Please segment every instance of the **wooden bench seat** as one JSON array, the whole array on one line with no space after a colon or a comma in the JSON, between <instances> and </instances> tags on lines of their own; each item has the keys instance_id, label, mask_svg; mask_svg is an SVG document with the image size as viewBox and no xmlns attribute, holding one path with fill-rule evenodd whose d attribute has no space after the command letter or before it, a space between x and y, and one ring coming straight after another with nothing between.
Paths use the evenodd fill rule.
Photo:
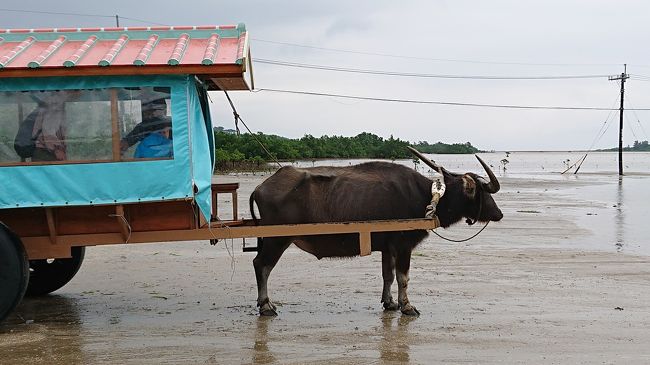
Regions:
<instances>
[{"instance_id":1,"label":"wooden bench seat","mask_svg":"<svg viewBox=\"0 0 650 365\"><path fill-rule=\"evenodd\" d=\"M212 183L211 187L212 197L212 204L211 221L215 221L218 220L218 200L217 198L218 194L230 193L232 198L232 220L234 221L238 220L238 196L237 191L239 187L239 183Z\"/></svg>"}]
</instances>

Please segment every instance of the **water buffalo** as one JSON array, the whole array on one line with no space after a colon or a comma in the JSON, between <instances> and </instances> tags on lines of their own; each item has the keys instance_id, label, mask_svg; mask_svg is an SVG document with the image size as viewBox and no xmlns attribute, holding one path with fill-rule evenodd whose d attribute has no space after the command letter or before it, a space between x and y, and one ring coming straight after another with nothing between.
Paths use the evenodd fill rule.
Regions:
<instances>
[{"instance_id":1,"label":"water buffalo","mask_svg":"<svg viewBox=\"0 0 650 365\"><path fill-rule=\"evenodd\" d=\"M432 201L432 180L405 166L386 162L369 162L353 166L298 168L289 166L283 167L256 188L250 198L250 211L257 225L267 225L421 218ZM408 148L425 163L443 175L446 191L438 203L436 213L442 227L447 227L465 218L469 224L479 221L484 222L501 220L503 216L491 195L499 190L499 182L488 166L476 155L489 177L488 181L474 173L457 174L450 172L431 161L414 149ZM276 308L269 299L267 291L267 279L283 253L292 243L320 259L324 257L349 257L360 255L359 234L344 234L339 235L325 235L263 238L258 241L258 252L253 261L258 289L257 303L261 315L277 315ZM419 315L418 311L408 300L407 291L411 252L428 234L425 230L372 233L372 251L382 251L382 274L384 283L381 301L386 310L400 310L407 315ZM398 284L398 303L393 300L390 290L396 275ZM254 203L259 209L259 219L255 216Z\"/></svg>"}]
</instances>

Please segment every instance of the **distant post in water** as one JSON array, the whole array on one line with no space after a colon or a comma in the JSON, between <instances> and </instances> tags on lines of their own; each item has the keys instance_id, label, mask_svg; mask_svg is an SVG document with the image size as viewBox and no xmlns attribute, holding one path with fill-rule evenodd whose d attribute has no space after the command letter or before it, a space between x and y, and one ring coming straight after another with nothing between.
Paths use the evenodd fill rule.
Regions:
<instances>
[{"instance_id":1,"label":"distant post in water","mask_svg":"<svg viewBox=\"0 0 650 365\"><path fill-rule=\"evenodd\" d=\"M625 80L629 78L629 76L626 72L626 64L624 64L624 72L619 75L621 76L614 76L609 78L610 81L621 80L621 94L620 98L619 119L619 146L618 150L619 158L619 176L623 176L623 124L624 102L624 88Z\"/></svg>"}]
</instances>

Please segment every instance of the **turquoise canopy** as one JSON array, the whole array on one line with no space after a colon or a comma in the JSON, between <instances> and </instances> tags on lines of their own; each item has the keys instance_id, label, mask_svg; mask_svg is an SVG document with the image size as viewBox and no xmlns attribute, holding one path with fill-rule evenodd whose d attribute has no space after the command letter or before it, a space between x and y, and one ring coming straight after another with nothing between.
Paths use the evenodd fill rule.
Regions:
<instances>
[{"instance_id":1,"label":"turquoise canopy","mask_svg":"<svg viewBox=\"0 0 650 365\"><path fill-rule=\"evenodd\" d=\"M165 87L171 89L171 103L173 143L173 159L158 159L75 163L43 164L19 164L0 167L0 209L34 207L79 206L177 200L194 200L204 216L209 220L211 209L211 178L214 166L214 144L211 121L206 103L206 91L201 82L191 75L155 76L117 76L18 78L3 79L0 85L0 92L39 90L77 90L107 88Z\"/></svg>"}]
</instances>

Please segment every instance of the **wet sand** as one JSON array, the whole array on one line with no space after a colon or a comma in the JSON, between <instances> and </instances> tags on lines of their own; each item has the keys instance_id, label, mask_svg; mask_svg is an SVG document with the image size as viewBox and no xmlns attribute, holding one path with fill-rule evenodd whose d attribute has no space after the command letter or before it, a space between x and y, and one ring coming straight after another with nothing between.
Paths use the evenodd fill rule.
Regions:
<instances>
[{"instance_id":1,"label":"wet sand","mask_svg":"<svg viewBox=\"0 0 650 365\"><path fill-rule=\"evenodd\" d=\"M220 242L215 248L204 242L89 247L81 271L67 286L54 294L40 299L26 298L11 318L0 327L0 364L99 364L241 364L310 364L549 363L650 363L650 257L629 254L612 244L593 245L610 249L592 250L583 242L598 242L602 220L590 221L591 217L606 217L614 209L609 202L585 199L571 191L594 188L598 181L534 181L504 178L496 199L505 214L504 222L489 225L485 232L467 244L448 243L432 235L413 253L409 298L422 314L417 319L381 310L381 255L345 260L320 260L293 247L285 253L270 278L270 296L278 305L278 318L257 317L255 280L252 265L253 253L241 253L241 241ZM241 182L239 210L248 217L248 194L263 177L248 175L221 178ZM464 238L479 228L462 225L439 232L454 238ZM222 204L223 217L228 209Z\"/></svg>"}]
</instances>

